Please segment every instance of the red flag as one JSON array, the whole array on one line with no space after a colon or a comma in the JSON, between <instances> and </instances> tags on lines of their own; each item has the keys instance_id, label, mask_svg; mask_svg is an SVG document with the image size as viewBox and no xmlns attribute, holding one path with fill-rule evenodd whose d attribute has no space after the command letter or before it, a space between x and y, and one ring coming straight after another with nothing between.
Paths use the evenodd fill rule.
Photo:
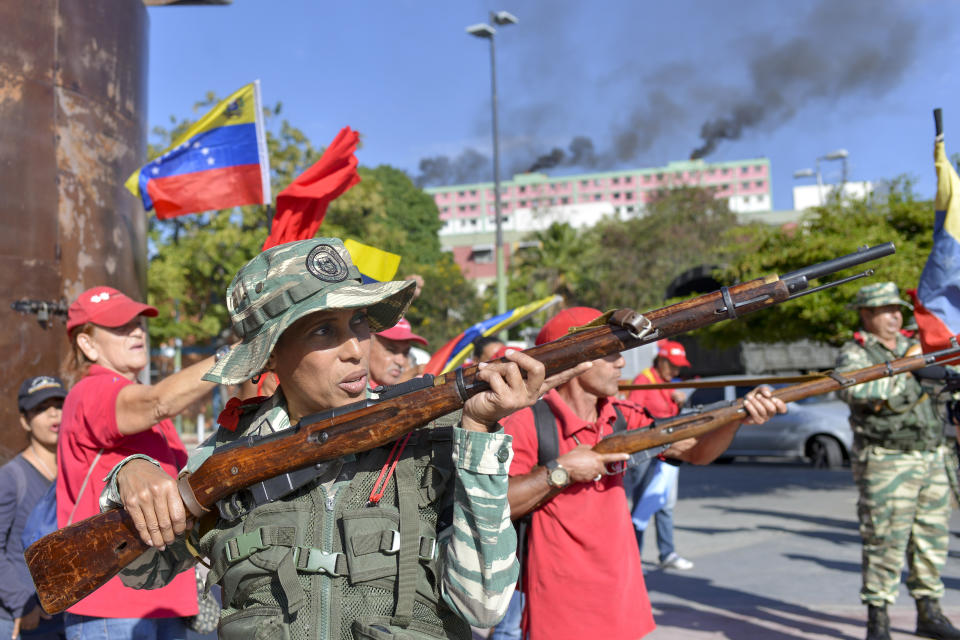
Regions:
<instances>
[{"instance_id":1,"label":"red flag","mask_svg":"<svg viewBox=\"0 0 960 640\"><path fill-rule=\"evenodd\" d=\"M357 170L358 162L354 155L358 142L359 134L346 126L338 134L317 162L299 176L277 195L276 212L270 233L263 246L263 250L280 244L314 237L323 219L330 202L340 196L360 180Z\"/></svg>"}]
</instances>

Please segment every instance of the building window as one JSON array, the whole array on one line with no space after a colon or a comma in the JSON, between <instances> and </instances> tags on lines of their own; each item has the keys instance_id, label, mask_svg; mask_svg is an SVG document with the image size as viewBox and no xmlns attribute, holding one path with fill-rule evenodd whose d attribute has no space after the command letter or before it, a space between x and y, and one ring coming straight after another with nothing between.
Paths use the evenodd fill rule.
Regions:
<instances>
[{"instance_id":1,"label":"building window","mask_svg":"<svg viewBox=\"0 0 960 640\"><path fill-rule=\"evenodd\" d=\"M633 192L626 192L625 195L625 199L630 200L632 200L634 195Z\"/></svg>"},{"instance_id":2,"label":"building window","mask_svg":"<svg viewBox=\"0 0 960 640\"><path fill-rule=\"evenodd\" d=\"M510 219L506 216L501 216L501 224L504 225L508 224Z\"/></svg>"},{"instance_id":3,"label":"building window","mask_svg":"<svg viewBox=\"0 0 960 640\"><path fill-rule=\"evenodd\" d=\"M745 167L741 167L740 172L744 175L748 173L749 173L749 168L744 166Z\"/></svg>"},{"instance_id":4,"label":"building window","mask_svg":"<svg viewBox=\"0 0 960 640\"><path fill-rule=\"evenodd\" d=\"M466 211L466 209L465 205L459 205L458 207L458 211L462 212Z\"/></svg>"},{"instance_id":5,"label":"building window","mask_svg":"<svg viewBox=\"0 0 960 640\"><path fill-rule=\"evenodd\" d=\"M465 196L465 191L458 191L458 196L462 197Z\"/></svg>"},{"instance_id":6,"label":"building window","mask_svg":"<svg viewBox=\"0 0 960 640\"><path fill-rule=\"evenodd\" d=\"M518 192L521 193L525 193L526 191L526 186L521 185L521 186L518 187Z\"/></svg>"},{"instance_id":7,"label":"building window","mask_svg":"<svg viewBox=\"0 0 960 640\"><path fill-rule=\"evenodd\" d=\"M757 172L762 172L763 168L763 166L761 165L755 165L754 167L754 171Z\"/></svg>"},{"instance_id":8,"label":"building window","mask_svg":"<svg viewBox=\"0 0 960 640\"><path fill-rule=\"evenodd\" d=\"M470 211L476 211L477 209L477 205L475 204L470 205Z\"/></svg>"},{"instance_id":9,"label":"building window","mask_svg":"<svg viewBox=\"0 0 960 640\"><path fill-rule=\"evenodd\" d=\"M561 197L561 204L565 205L568 204L569 204L570 198L566 196L562 196L564 197Z\"/></svg>"},{"instance_id":10,"label":"building window","mask_svg":"<svg viewBox=\"0 0 960 640\"><path fill-rule=\"evenodd\" d=\"M589 183L587 180L581 180L580 185L582 187L588 187Z\"/></svg>"},{"instance_id":11,"label":"building window","mask_svg":"<svg viewBox=\"0 0 960 640\"><path fill-rule=\"evenodd\" d=\"M527 201L525 200L520 200L518 204L518 206L522 207L526 207L527 205Z\"/></svg>"},{"instance_id":12,"label":"building window","mask_svg":"<svg viewBox=\"0 0 960 640\"><path fill-rule=\"evenodd\" d=\"M494 253L493 249L488 249L473 249L471 253L470 260L475 263L480 264L488 264L493 262L494 257Z\"/></svg>"},{"instance_id":13,"label":"building window","mask_svg":"<svg viewBox=\"0 0 960 640\"><path fill-rule=\"evenodd\" d=\"M602 194L598 193L594 195L594 200L596 201L600 201L602 198Z\"/></svg>"},{"instance_id":14,"label":"building window","mask_svg":"<svg viewBox=\"0 0 960 640\"><path fill-rule=\"evenodd\" d=\"M619 184L619 178L617 177L615 177L611 179L611 183L615 185L618 184Z\"/></svg>"},{"instance_id":15,"label":"building window","mask_svg":"<svg viewBox=\"0 0 960 640\"><path fill-rule=\"evenodd\" d=\"M616 200L618 200L621 198L621 194L618 192L617 192L613 194L613 198Z\"/></svg>"},{"instance_id":16,"label":"building window","mask_svg":"<svg viewBox=\"0 0 960 640\"><path fill-rule=\"evenodd\" d=\"M471 219L469 221L471 227L476 227L478 224L478 220L475 218Z\"/></svg>"},{"instance_id":17,"label":"building window","mask_svg":"<svg viewBox=\"0 0 960 640\"><path fill-rule=\"evenodd\" d=\"M764 182L762 181L757 181L754 183L756 188L763 188L764 184Z\"/></svg>"},{"instance_id":18,"label":"building window","mask_svg":"<svg viewBox=\"0 0 960 640\"><path fill-rule=\"evenodd\" d=\"M594 179L593 182L594 186L598 187L601 186L601 180L599 179Z\"/></svg>"}]
</instances>

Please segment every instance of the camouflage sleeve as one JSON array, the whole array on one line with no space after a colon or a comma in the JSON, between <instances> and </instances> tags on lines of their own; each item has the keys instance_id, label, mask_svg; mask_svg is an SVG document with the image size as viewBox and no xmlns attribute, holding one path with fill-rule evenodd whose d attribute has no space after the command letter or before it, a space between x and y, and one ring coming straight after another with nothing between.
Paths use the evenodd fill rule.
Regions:
<instances>
[{"instance_id":1,"label":"camouflage sleeve","mask_svg":"<svg viewBox=\"0 0 960 640\"><path fill-rule=\"evenodd\" d=\"M838 396L844 401L851 405L864 404L871 404L891 398L906 392L909 379L906 375L896 375L845 388L838 391ZM866 351L854 342L848 342L842 347L838 356L836 371L840 372L860 369L881 363L873 362Z\"/></svg>"},{"instance_id":2,"label":"camouflage sleeve","mask_svg":"<svg viewBox=\"0 0 960 640\"><path fill-rule=\"evenodd\" d=\"M453 460L455 469L455 481L452 526L440 533L440 548L437 562L441 580L442 596L447 605L474 627L492 627L504 616L518 577L519 567L516 557L516 533L511 521L507 496L509 467L512 456L511 437L502 432L484 433L454 428Z\"/></svg>"},{"instance_id":3,"label":"camouflage sleeve","mask_svg":"<svg viewBox=\"0 0 960 640\"><path fill-rule=\"evenodd\" d=\"M121 570L119 575L123 584L131 588L144 589L157 589L169 584L176 575L194 566L197 561L196 557L191 553L183 539L179 539L162 551L151 549ZM105 479L106 485L100 497L100 511L122 506L116 480L116 476L124 464L134 459L144 459L157 464L155 460L142 454L135 454L124 459L113 468ZM185 470L193 471L209 457L213 450L214 438L213 436L198 447L190 457Z\"/></svg>"}]
</instances>

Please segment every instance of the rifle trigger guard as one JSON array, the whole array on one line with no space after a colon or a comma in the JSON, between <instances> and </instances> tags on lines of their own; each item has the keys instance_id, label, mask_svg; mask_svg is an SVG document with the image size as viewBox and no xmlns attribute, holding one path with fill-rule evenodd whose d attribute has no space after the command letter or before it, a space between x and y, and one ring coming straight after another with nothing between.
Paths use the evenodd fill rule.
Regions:
<instances>
[{"instance_id":1,"label":"rifle trigger guard","mask_svg":"<svg viewBox=\"0 0 960 640\"><path fill-rule=\"evenodd\" d=\"M835 371L831 371L827 373L827 377L828 376L836 381L843 387L851 386L856 382L854 379L845 377Z\"/></svg>"},{"instance_id":2,"label":"rifle trigger guard","mask_svg":"<svg viewBox=\"0 0 960 640\"><path fill-rule=\"evenodd\" d=\"M623 309L614 314L611 318L611 322L625 329L636 339L641 339L648 335L654 328L652 322L643 315L632 310L628 309Z\"/></svg>"},{"instance_id":3,"label":"rifle trigger guard","mask_svg":"<svg viewBox=\"0 0 960 640\"><path fill-rule=\"evenodd\" d=\"M735 310L735 306L727 286L721 286L720 291L727 314L730 320L737 318L737 314Z\"/></svg>"}]
</instances>

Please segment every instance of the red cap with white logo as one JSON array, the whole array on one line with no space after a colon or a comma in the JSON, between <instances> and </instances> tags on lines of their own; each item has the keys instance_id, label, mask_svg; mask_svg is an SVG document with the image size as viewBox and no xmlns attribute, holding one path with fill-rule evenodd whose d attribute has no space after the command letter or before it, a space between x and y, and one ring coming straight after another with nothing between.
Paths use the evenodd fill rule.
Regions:
<instances>
[{"instance_id":1,"label":"red cap with white logo","mask_svg":"<svg viewBox=\"0 0 960 640\"><path fill-rule=\"evenodd\" d=\"M90 323L110 328L122 326L139 315L155 317L159 314L155 307L135 301L114 288L103 286L98 286L84 291L70 306L68 310L67 330L68 336L75 329L86 323Z\"/></svg>"}]
</instances>

